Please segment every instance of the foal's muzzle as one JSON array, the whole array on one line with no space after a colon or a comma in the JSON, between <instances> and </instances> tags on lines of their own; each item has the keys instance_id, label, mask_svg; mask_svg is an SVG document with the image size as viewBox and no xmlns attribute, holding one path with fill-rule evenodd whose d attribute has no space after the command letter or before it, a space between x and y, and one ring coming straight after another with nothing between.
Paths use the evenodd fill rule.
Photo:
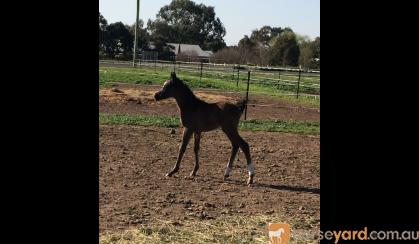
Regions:
<instances>
[{"instance_id":1,"label":"foal's muzzle","mask_svg":"<svg viewBox=\"0 0 419 244\"><path fill-rule=\"evenodd\" d=\"M163 99L162 92L160 91L158 92L156 92L154 96L155 100L158 101L162 99Z\"/></svg>"}]
</instances>

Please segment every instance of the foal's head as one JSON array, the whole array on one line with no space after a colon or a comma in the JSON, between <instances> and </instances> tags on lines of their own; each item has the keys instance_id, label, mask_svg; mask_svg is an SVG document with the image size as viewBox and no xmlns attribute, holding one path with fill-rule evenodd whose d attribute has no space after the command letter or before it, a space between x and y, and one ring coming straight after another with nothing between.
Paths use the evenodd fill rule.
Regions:
<instances>
[{"instance_id":1,"label":"foal's head","mask_svg":"<svg viewBox=\"0 0 419 244\"><path fill-rule=\"evenodd\" d=\"M157 101L168 98L175 98L176 96L179 92L184 86L183 82L177 78L175 73L173 71L171 74L171 78L164 83L162 90L159 91L155 93L154 97L156 101Z\"/></svg>"}]
</instances>

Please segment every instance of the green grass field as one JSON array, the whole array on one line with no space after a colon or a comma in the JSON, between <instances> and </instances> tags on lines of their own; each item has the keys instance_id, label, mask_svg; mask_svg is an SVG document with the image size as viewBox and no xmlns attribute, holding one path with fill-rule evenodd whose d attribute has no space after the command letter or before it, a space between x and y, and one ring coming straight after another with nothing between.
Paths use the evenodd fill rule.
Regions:
<instances>
[{"instance_id":1,"label":"green grass field","mask_svg":"<svg viewBox=\"0 0 419 244\"><path fill-rule=\"evenodd\" d=\"M247 120L245 121L240 121L239 130L256 131L278 132L302 134L319 135L320 133L320 121L293 121L271 120ZM180 126L180 121L178 117L160 116L127 115L103 114L99 114L99 123L105 125L130 125L151 126L175 128Z\"/></svg>"},{"instance_id":2,"label":"green grass field","mask_svg":"<svg viewBox=\"0 0 419 244\"><path fill-rule=\"evenodd\" d=\"M101 87L105 87L110 86L113 82L118 82L134 84L141 84L145 85L149 84L158 85L162 85L165 80L169 79L170 71L165 69L154 71L154 69L144 68L126 68L104 67L99 67L99 83ZM234 80L224 77L215 77L204 75L200 81L199 74L181 71L176 74L192 88L206 88L217 89L225 91L229 91L246 92L246 80L240 80L238 88ZM250 96L254 93L267 95L276 98L297 104L301 104L316 107L320 107L320 99L309 96L301 96L297 100L295 96L289 96L290 91L279 89L276 86L259 84L250 84Z\"/></svg>"}]
</instances>

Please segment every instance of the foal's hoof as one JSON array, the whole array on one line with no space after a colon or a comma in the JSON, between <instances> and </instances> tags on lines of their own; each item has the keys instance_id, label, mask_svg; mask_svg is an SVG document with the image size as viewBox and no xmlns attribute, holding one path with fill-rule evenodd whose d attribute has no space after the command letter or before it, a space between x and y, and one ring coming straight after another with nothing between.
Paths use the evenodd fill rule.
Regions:
<instances>
[{"instance_id":1,"label":"foal's hoof","mask_svg":"<svg viewBox=\"0 0 419 244\"><path fill-rule=\"evenodd\" d=\"M174 169L168 173L167 172L166 177L170 177L174 174L178 172L178 170L180 169L176 168Z\"/></svg>"},{"instance_id":2,"label":"foal's hoof","mask_svg":"<svg viewBox=\"0 0 419 244\"><path fill-rule=\"evenodd\" d=\"M184 179L186 180L193 181L196 179L194 177L190 176L185 176Z\"/></svg>"},{"instance_id":3,"label":"foal's hoof","mask_svg":"<svg viewBox=\"0 0 419 244\"><path fill-rule=\"evenodd\" d=\"M253 176L249 176L247 183L249 187L250 186L253 184L253 180L254 176L252 175Z\"/></svg>"},{"instance_id":4,"label":"foal's hoof","mask_svg":"<svg viewBox=\"0 0 419 244\"><path fill-rule=\"evenodd\" d=\"M223 180L226 181L228 180L229 176L230 175L224 175Z\"/></svg>"},{"instance_id":5,"label":"foal's hoof","mask_svg":"<svg viewBox=\"0 0 419 244\"><path fill-rule=\"evenodd\" d=\"M190 175L185 177L185 179L189 179L192 180L195 178L196 174L191 173Z\"/></svg>"},{"instance_id":6,"label":"foal's hoof","mask_svg":"<svg viewBox=\"0 0 419 244\"><path fill-rule=\"evenodd\" d=\"M227 166L224 173L224 177L223 178L225 182L229 177L230 175L230 173L232 169L228 167Z\"/></svg>"}]
</instances>

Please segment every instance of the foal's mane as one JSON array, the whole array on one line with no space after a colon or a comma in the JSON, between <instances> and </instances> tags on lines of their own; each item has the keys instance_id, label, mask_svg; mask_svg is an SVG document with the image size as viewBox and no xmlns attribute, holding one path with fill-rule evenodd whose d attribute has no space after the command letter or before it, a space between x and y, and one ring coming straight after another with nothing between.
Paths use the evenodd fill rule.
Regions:
<instances>
[{"instance_id":1,"label":"foal's mane","mask_svg":"<svg viewBox=\"0 0 419 244\"><path fill-rule=\"evenodd\" d=\"M181 88L187 98L194 98L199 100L201 99L197 98L193 92L186 83L182 80L176 77L173 77L174 81L177 82L178 86L179 84Z\"/></svg>"}]
</instances>

